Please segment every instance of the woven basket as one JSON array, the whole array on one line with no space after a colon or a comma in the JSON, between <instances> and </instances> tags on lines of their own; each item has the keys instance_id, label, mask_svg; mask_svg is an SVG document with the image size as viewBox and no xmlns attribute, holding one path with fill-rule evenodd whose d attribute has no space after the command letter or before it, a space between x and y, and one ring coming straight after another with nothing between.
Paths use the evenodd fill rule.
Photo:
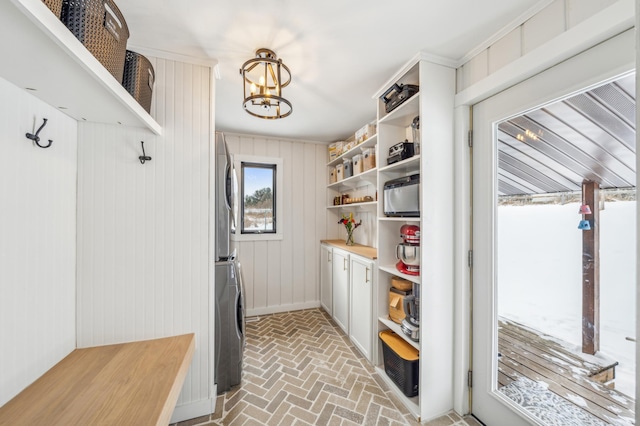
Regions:
<instances>
[{"instance_id":1,"label":"woven basket","mask_svg":"<svg viewBox=\"0 0 640 426\"><path fill-rule=\"evenodd\" d=\"M45 5L52 11L57 18L60 18L61 14L62 4L63 0L42 0Z\"/></svg>"},{"instance_id":2,"label":"woven basket","mask_svg":"<svg viewBox=\"0 0 640 426\"><path fill-rule=\"evenodd\" d=\"M115 77L118 82L122 82L126 50L126 44L129 37L129 31L123 16L120 11L112 0L63 0L61 15L61 20L67 27L100 63Z\"/></svg>"},{"instance_id":3,"label":"woven basket","mask_svg":"<svg viewBox=\"0 0 640 426\"><path fill-rule=\"evenodd\" d=\"M135 52L127 50L123 76L122 85L147 112L150 112L153 88L155 79L155 74L151 63L146 57Z\"/></svg>"}]
</instances>

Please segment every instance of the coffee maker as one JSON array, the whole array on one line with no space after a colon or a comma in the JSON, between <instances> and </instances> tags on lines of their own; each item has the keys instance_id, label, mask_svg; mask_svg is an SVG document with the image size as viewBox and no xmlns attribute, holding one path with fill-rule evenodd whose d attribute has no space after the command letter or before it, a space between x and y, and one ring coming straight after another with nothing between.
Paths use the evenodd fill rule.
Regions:
<instances>
[{"instance_id":1,"label":"coffee maker","mask_svg":"<svg viewBox=\"0 0 640 426\"><path fill-rule=\"evenodd\" d=\"M416 283L412 283L412 294L404 298L403 302L403 306L405 313L405 318L402 320L401 327L402 332L412 340L417 342L419 341L420 311L420 284Z\"/></svg>"}]
</instances>

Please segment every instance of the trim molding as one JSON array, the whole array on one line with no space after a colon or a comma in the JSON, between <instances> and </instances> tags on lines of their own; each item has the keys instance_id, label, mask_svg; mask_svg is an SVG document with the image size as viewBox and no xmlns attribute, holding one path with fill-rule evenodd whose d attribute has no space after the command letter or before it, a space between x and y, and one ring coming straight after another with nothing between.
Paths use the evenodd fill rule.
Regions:
<instances>
[{"instance_id":1,"label":"trim molding","mask_svg":"<svg viewBox=\"0 0 640 426\"><path fill-rule=\"evenodd\" d=\"M282 305L270 307L261 308L247 309L246 314L247 317L253 317L263 315L268 315L278 313L301 310L308 309L317 308L321 307L319 299L318 301L307 302L303 303L295 304Z\"/></svg>"},{"instance_id":2,"label":"trim molding","mask_svg":"<svg viewBox=\"0 0 640 426\"><path fill-rule=\"evenodd\" d=\"M170 421L171 424L184 421L211 414L215 411L216 401L216 397L211 398L177 406L175 408ZM217 395L217 389L215 385L213 387L213 395Z\"/></svg>"},{"instance_id":3,"label":"trim molding","mask_svg":"<svg viewBox=\"0 0 640 426\"><path fill-rule=\"evenodd\" d=\"M196 57L150 48L134 45L128 45L127 48L143 55L163 59L203 66L214 68L218 65L218 60L212 58ZM218 80L219 70L216 75L216 79Z\"/></svg>"}]
</instances>

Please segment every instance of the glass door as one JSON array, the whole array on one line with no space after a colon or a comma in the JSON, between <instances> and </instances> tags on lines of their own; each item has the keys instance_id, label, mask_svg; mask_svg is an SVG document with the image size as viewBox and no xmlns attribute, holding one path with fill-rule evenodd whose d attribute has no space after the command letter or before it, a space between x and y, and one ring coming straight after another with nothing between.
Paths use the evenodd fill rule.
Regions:
<instances>
[{"instance_id":1,"label":"glass door","mask_svg":"<svg viewBox=\"0 0 640 426\"><path fill-rule=\"evenodd\" d=\"M635 364L635 261L636 257L635 203L635 82L633 54L623 58L610 55L628 41L619 36L474 106L473 184L474 188L473 225L474 256L473 279L473 368L472 411L481 420L490 425L551 424L632 424L634 416Z\"/></svg>"}]
</instances>

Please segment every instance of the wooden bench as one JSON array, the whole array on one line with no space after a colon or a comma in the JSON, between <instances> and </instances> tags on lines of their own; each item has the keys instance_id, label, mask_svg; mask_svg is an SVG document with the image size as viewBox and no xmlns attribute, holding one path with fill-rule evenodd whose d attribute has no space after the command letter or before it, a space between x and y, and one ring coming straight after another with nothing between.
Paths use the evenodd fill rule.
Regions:
<instances>
[{"instance_id":1,"label":"wooden bench","mask_svg":"<svg viewBox=\"0 0 640 426\"><path fill-rule=\"evenodd\" d=\"M0 425L168 425L191 361L195 347L194 333L177 336L137 342L76 349L19 394L0 408Z\"/></svg>"}]
</instances>

